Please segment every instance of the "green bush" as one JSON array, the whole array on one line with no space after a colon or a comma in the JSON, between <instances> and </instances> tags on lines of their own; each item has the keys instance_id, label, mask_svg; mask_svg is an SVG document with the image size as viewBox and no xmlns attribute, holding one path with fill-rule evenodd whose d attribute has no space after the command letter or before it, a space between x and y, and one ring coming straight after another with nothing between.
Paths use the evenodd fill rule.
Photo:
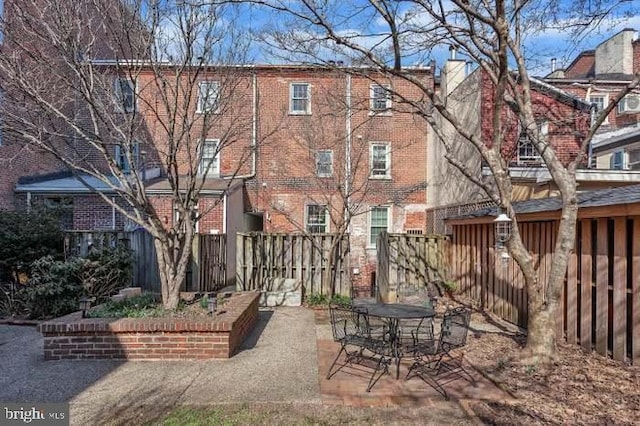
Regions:
<instances>
[{"instance_id":1,"label":"green bush","mask_svg":"<svg viewBox=\"0 0 640 426\"><path fill-rule=\"evenodd\" d=\"M55 259L62 259L64 248L64 237L61 224L60 212L54 210L39 209L28 211L0 211L0 282L12 281L17 282L21 281L21 277L28 273L31 263L40 258L50 256Z\"/></svg>"},{"instance_id":2,"label":"green bush","mask_svg":"<svg viewBox=\"0 0 640 426\"><path fill-rule=\"evenodd\" d=\"M17 315L18 307L27 315L32 318L42 319L64 315L78 310L80 296L94 297L97 303L107 300L110 296L126 286L130 283L133 260L131 251L125 247L120 246L115 248L106 247L100 250L92 250L86 258L73 257L63 261L57 260L49 255L32 262L28 282L22 285L11 301L6 301L7 297L0 298L0 314L7 315Z\"/></svg>"},{"instance_id":3,"label":"green bush","mask_svg":"<svg viewBox=\"0 0 640 426\"><path fill-rule=\"evenodd\" d=\"M328 305L329 301L329 299L326 295L318 294L310 294L305 298L306 302L309 306L324 306Z\"/></svg>"}]
</instances>

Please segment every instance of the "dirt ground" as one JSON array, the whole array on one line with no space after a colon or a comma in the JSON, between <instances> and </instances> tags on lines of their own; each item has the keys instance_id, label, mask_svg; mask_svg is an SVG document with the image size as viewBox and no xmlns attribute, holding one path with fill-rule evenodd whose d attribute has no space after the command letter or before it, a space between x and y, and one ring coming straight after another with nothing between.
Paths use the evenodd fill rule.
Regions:
<instances>
[{"instance_id":1,"label":"dirt ground","mask_svg":"<svg viewBox=\"0 0 640 426\"><path fill-rule=\"evenodd\" d=\"M476 333L469 336L467 354L472 363L501 387L515 397L515 402L474 402L471 407L482 422L489 424L611 424L640 424L640 367L612 360L586 351L575 345L562 344L558 346L558 362L548 366L524 365L519 362L526 337L491 333ZM483 316L475 312L474 320L482 321Z\"/></svg>"}]
</instances>

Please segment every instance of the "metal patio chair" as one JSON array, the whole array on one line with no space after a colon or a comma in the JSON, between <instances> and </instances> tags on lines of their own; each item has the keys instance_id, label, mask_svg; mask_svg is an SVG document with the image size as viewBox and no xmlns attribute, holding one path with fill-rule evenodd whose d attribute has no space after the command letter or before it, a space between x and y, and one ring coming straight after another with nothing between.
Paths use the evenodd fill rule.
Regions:
<instances>
[{"instance_id":1,"label":"metal patio chair","mask_svg":"<svg viewBox=\"0 0 640 426\"><path fill-rule=\"evenodd\" d=\"M440 335L437 339L433 338L429 339L427 333L422 336L418 333L414 334L414 342L413 353L416 359L410 368L406 378L418 377L448 399L447 391L442 386L459 378L463 378L475 386L475 380L463 365L464 352L458 351L465 346L470 322L471 311L464 307L448 309L445 313L441 325Z\"/></svg>"},{"instance_id":2,"label":"metal patio chair","mask_svg":"<svg viewBox=\"0 0 640 426\"><path fill-rule=\"evenodd\" d=\"M391 360L391 351L389 342L383 338L386 333L382 332L382 336L372 336L369 324L369 318L366 308L359 307L352 309L330 304L330 314L333 337L334 341L340 343L341 347L329 369L327 375L328 380L345 366L352 365L364 366L373 370L366 391L369 392L382 375L388 373ZM345 358L342 363L337 363L344 352Z\"/></svg>"}]
</instances>

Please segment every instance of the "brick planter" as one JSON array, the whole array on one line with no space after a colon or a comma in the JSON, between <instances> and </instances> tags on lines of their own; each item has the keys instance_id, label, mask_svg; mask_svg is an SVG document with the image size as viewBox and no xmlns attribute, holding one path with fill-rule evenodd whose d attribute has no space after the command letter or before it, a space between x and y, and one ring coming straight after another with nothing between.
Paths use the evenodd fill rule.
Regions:
<instances>
[{"instance_id":1,"label":"brick planter","mask_svg":"<svg viewBox=\"0 0 640 426\"><path fill-rule=\"evenodd\" d=\"M40 324L38 328L44 337L44 356L46 360L67 359L138 359L155 360L229 358L235 354L243 341L253 328L258 318L259 292L243 292L232 294L219 309L220 313L215 318L199 320L178 318L80 318L82 313L78 312Z\"/></svg>"}]
</instances>

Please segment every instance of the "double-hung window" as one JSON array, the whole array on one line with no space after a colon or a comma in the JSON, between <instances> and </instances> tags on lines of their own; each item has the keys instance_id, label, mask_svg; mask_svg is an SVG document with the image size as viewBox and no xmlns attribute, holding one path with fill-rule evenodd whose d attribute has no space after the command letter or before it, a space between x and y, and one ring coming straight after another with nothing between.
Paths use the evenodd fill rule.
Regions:
<instances>
[{"instance_id":1,"label":"double-hung window","mask_svg":"<svg viewBox=\"0 0 640 426\"><path fill-rule=\"evenodd\" d=\"M370 212L369 243L369 247L376 247L378 237L382 231L389 231L390 215L390 207L386 206L378 206L372 208Z\"/></svg>"},{"instance_id":2,"label":"double-hung window","mask_svg":"<svg viewBox=\"0 0 640 426\"><path fill-rule=\"evenodd\" d=\"M219 157L218 153L219 147L219 140L215 139L207 139L202 144L200 148L200 159L198 172L200 175L219 176L220 172Z\"/></svg>"},{"instance_id":3,"label":"double-hung window","mask_svg":"<svg viewBox=\"0 0 640 426\"><path fill-rule=\"evenodd\" d=\"M541 165L542 159L533 142L522 125L521 128L517 144L517 164L522 166L531 165ZM544 139L548 134L548 121L539 121L537 124L540 137Z\"/></svg>"},{"instance_id":4,"label":"double-hung window","mask_svg":"<svg viewBox=\"0 0 640 426\"><path fill-rule=\"evenodd\" d=\"M624 151L622 149L611 154L610 161L610 168L613 170L624 170L627 168L625 162L626 164L625 158L626 156Z\"/></svg>"},{"instance_id":5,"label":"double-hung window","mask_svg":"<svg viewBox=\"0 0 640 426\"><path fill-rule=\"evenodd\" d=\"M372 84L370 87L370 108L373 113L389 112L391 108L391 95L389 86L385 86L376 84Z\"/></svg>"},{"instance_id":6,"label":"double-hung window","mask_svg":"<svg viewBox=\"0 0 640 426\"><path fill-rule=\"evenodd\" d=\"M120 110L126 113L130 113L135 111L137 107L136 102L136 81L129 78L117 78L115 82L115 99L119 110Z\"/></svg>"},{"instance_id":7,"label":"double-hung window","mask_svg":"<svg viewBox=\"0 0 640 426\"><path fill-rule=\"evenodd\" d=\"M329 226L328 209L326 205L321 205L311 204L306 206L306 216L305 220L306 224L306 231L309 233L325 233L329 232Z\"/></svg>"},{"instance_id":8,"label":"double-hung window","mask_svg":"<svg viewBox=\"0 0 640 426\"><path fill-rule=\"evenodd\" d=\"M386 143L372 143L370 147L370 178L375 179L387 179L391 177L390 172L390 146Z\"/></svg>"},{"instance_id":9,"label":"double-hung window","mask_svg":"<svg viewBox=\"0 0 640 426\"><path fill-rule=\"evenodd\" d=\"M114 154L115 162L122 172L126 174L131 172L132 167L137 167L139 163L139 142L132 142L125 144L120 144L115 146L115 152Z\"/></svg>"},{"instance_id":10,"label":"double-hung window","mask_svg":"<svg viewBox=\"0 0 640 426\"><path fill-rule=\"evenodd\" d=\"M305 115L311 113L310 99L310 85L307 83L292 83L290 86L290 114L299 115Z\"/></svg>"},{"instance_id":11,"label":"double-hung window","mask_svg":"<svg viewBox=\"0 0 640 426\"><path fill-rule=\"evenodd\" d=\"M219 113L219 108L220 84L216 81L203 81L199 83L198 88L197 113Z\"/></svg>"},{"instance_id":12,"label":"double-hung window","mask_svg":"<svg viewBox=\"0 0 640 426\"><path fill-rule=\"evenodd\" d=\"M596 114L602 112L608 105L609 98L607 94L590 94L587 100L589 104L595 104ZM605 118L603 124L608 124L608 118Z\"/></svg>"},{"instance_id":13,"label":"double-hung window","mask_svg":"<svg viewBox=\"0 0 640 426\"><path fill-rule=\"evenodd\" d=\"M316 173L318 177L331 177L333 174L333 151L329 150L320 150L316 152Z\"/></svg>"}]
</instances>

